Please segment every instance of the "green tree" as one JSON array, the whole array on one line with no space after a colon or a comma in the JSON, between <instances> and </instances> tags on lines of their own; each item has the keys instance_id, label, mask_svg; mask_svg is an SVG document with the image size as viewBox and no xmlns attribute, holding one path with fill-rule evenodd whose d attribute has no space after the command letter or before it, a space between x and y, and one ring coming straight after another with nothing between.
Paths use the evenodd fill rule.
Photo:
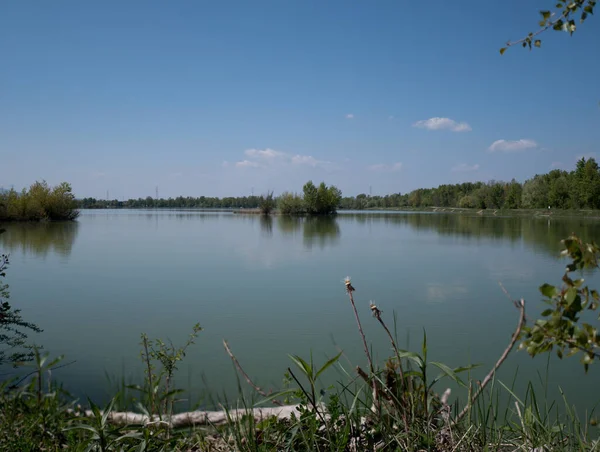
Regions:
<instances>
[{"instance_id":1,"label":"green tree","mask_svg":"<svg viewBox=\"0 0 600 452\"><path fill-rule=\"evenodd\" d=\"M323 215L332 214L336 212L342 198L341 191L334 186L327 187L325 183L321 182L318 188L314 185L312 181L308 181L303 187L304 199L304 203L306 211L309 215Z\"/></svg>"},{"instance_id":2,"label":"green tree","mask_svg":"<svg viewBox=\"0 0 600 452\"><path fill-rule=\"evenodd\" d=\"M517 182L513 179L505 188L505 200L504 207L508 209L517 209L521 208L522 192L522 186Z\"/></svg>"}]
</instances>

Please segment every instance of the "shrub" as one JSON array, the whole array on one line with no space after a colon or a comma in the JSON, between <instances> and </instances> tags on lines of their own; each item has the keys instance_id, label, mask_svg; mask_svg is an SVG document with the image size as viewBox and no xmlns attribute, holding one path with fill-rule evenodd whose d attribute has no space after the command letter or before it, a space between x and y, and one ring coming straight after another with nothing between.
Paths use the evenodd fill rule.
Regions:
<instances>
[{"instance_id":1,"label":"shrub","mask_svg":"<svg viewBox=\"0 0 600 452\"><path fill-rule=\"evenodd\" d=\"M259 208L262 214L267 215L269 215L275 207L275 201L273 196L273 192L272 191L265 194L267 195L262 195L260 198L259 204Z\"/></svg>"},{"instance_id":2,"label":"shrub","mask_svg":"<svg viewBox=\"0 0 600 452\"><path fill-rule=\"evenodd\" d=\"M295 216L304 215L306 212L305 204L303 199L300 195L293 193L288 192L284 192L278 199L278 207L281 214L287 215L291 215Z\"/></svg>"},{"instance_id":3,"label":"shrub","mask_svg":"<svg viewBox=\"0 0 600 452\"><path fill-rule=\"evenodd\" d=\"M50 189L46 181L33 183L28 190L24 189L19 193L14 190L8 192L0 195L0 220L7 221L58 221L73 220L77 218L79 214L70 184L64 182Z\"/></svg>"}]
</instances>

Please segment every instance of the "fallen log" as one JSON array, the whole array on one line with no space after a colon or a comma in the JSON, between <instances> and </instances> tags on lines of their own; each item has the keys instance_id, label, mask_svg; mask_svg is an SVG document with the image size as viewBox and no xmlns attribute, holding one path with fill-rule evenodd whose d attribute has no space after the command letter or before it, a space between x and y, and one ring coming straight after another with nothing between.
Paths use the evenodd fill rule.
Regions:
<instances>
[{"instance_id":1,"label":"fallen log","mask_svg":"<svg viewBox=\"0 0 600 452\"><path fill-rule=\"evenodd\" d=\"M285 405L287 406L244 409L236 409L216 411L194 411L175 414L171 416L150 416L143 414L131 412L110 412L107 418L110 423L114 425L142 425L146 426L151 425L162 425L171 428L181 428L195 426L220 426L232 422L239 421L242 417L252 415L257 423L265 419L274 417L281 420L290 418L293 413L298 413L297 409L298 405ZM71 413L79 417L94 417L93 410L70 410Z\"/></svg>"}]
</instances>

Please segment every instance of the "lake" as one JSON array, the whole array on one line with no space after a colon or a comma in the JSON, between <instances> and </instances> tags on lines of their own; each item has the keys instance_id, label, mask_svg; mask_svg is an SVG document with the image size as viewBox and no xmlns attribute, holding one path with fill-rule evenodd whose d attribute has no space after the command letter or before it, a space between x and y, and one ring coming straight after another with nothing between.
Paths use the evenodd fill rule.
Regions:
<instances>
[{"instance_id":1,"label":"lake","mask_svg":"<svg viewBox=\"0 0 600 452\"><path fill-rule=\"evenodd\" d=\"M559 284L566 262L559 259L560 240L573 231L588 239L600 238L600 222L582 219L557 219L526 217L484 217L473 214L344 212L334 218L301 219L183 210L84 210L77 222L65 224L9 224L0 238L0 250L12 255L7 277L13 305L22 309L23 318L38 324L45 332L31 337L54 355L62 354L75 363L53 373L74 395L103 399L112 391L107 376L141 382L140 333L181 344L198 321L204 329L180 366L178 384L191 393L190 401L206 400L206 396L235 398L238 393L235 370L221 343L225 338L247 372L263 387L279 388L292 353L323 362L343 348L346 357L340 362L352 373L352 365L366 365L354 318L342 279L351 276L365 332L380 363L390 352L385 334L370 315L369 300L375 301L391 328L395 311L400 345L419 351L424 328L427 332L430 359L456 366L482 362L486 365L473 374L481 379L504 350L516 325L518 312L499 287L500 281L514 298L526 298L529 317L534 318L543 308L538 288L544 282ZM593 367L587 376L576 358L560 361L552 358L548 383L553 392L560 383L571 403L587 409L600 399L594 387L600 373ZM498 376L510 384L516 375L516 388L522 391L527 382L545 374L546 355L531 359L526 353L513 351ZM334 381L339 375L334 369L325 381ZM598 277L589 281L599 287Z\"/></svg>"}]
</instances>

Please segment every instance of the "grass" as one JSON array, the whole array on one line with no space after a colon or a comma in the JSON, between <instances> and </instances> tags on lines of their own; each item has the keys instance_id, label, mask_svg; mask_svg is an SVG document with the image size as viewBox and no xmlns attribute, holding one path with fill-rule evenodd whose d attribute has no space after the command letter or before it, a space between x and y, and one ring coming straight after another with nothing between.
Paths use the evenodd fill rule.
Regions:
<instances>
[{"instance_id":1,"label":"grass","mask_svg":"<svg viewBox=\"0 0 600 452\"><path fill-rule=\"evenodd\" d=\"M418 351L400 349L378 306L371 304L372 315L387 334L393 353L380 368L372 359L355 303L352 283L346 279L346 290L364 347L367 367L349 368L342 363L343 352L323 362L316 362L312 357L292 356L281 389L273 393L258 387L244 370L228 344L223 343L238 372L239 385L248 384L254 388L255 398L240 396L237 401L221 400L223 411L178 413L180 390L173 387L173 375L201 329L196 325L187 341L181 347L142 335L141 356L146 369L142 385L131 385L123 381L113 381L115 394L105 406L99 407L93 401L77 402L52 378L53 372L64 365L59 357L51 361L47 355L35 350L30 373L19 381L5 381L0 388L0 449L5 450L55 450L148 451L170 450L219 451L229 450L252 451L294 450L301 451L356 451L379 450L423 451L545 451L600 450L593 411L582 420L564 397L560 404L547 402L548 374L528 384L524 394L516 394L517 374L511 383L496 380L496 371L510 354L524 321L525 302L517 302L518 314L517 327L505 351L479 385L469 375L475 366L453 368L428 360L428 346L425 331ZM467 394L464 401L450 404L445 381ZM337 384L322 391L319 379L326 373L336 371L339 376Z\"/></svg>"}]
</instances>

